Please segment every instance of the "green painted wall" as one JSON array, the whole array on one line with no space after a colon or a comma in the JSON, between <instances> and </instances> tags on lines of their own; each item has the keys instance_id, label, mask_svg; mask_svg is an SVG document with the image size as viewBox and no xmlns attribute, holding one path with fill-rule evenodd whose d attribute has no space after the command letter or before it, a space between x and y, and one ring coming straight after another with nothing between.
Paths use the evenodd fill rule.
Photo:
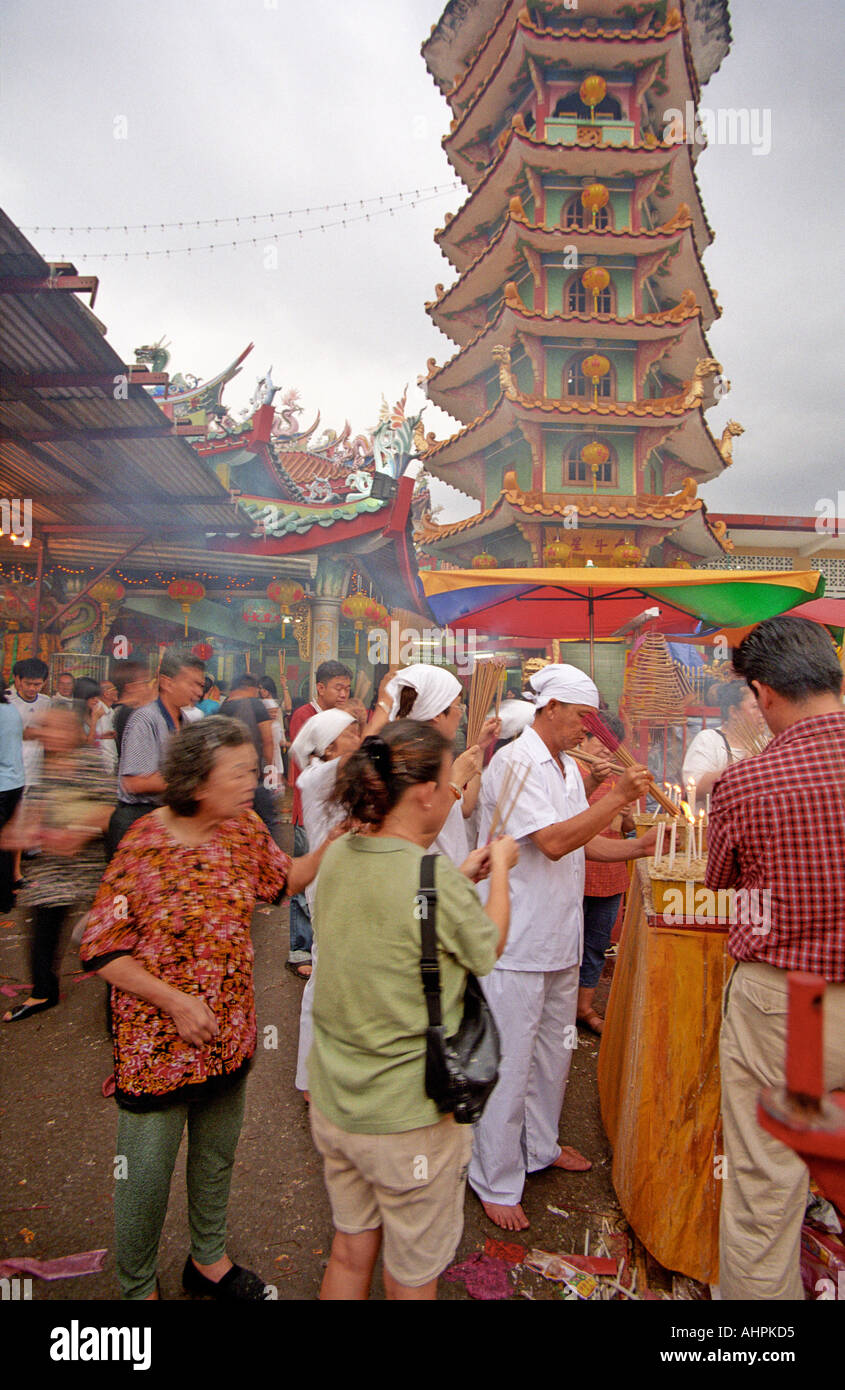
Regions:
<instances>
[{"instance_id":1,"label":"green painted wall","mask_svg":"<svg viewBox=\"0 0 845 1390\"><path fill-rule=\"evenodd\" d=\"M575 193L581 193L581 183L569 189L547 187L545 191L546 213L546 225L550 227L559 226L564 206L568 203ZM613 227L620 230L631 228L631 218L632 190L623 189L610 189L610 207Z\"/></svg>"},{"instance_id":2,"label":"green painted wall","mask_svg":"<svg viewBox=\"0 0 845 1390\"><path fill-rule=\"evenodd\" d=\"M482 509L489 507L502 491L504 473L511 469L516 471L520 488L524 490L530 490L532 485L532 462L530 450L526 442L522 439L496 452L492 458L488 457L485 463L485 497L482 503Z\"/></svg>"}]
</instances>

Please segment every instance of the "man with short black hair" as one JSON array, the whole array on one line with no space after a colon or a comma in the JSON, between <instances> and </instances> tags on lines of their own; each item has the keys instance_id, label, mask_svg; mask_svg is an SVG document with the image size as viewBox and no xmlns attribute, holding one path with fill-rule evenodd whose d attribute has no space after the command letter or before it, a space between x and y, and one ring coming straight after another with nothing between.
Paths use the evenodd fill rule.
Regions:
<instances>
[{"instance_id":1,"label":"man with short black hair","mask_svg":"<svg viewBox=\"0 0 845 1390\"><path fill-rule=\"evenodd\" d=\"M25 785L30 786L37 775L41 754L41 747L38 740L37 725L51 707L50 699L41 693L49 674L49 668L41 658L34 657L19 660L12 666L13 687L8 688L7 695L10 703L18 710L23 724L23 753Z\"/></svg>"},{"instance_id":2,"label":"man with short black hair","mask_svg":"<svg viewBox=\"0 0 845 1390\"><path fill-rule=\"evenodd\" d=\"M344 707L350 695L352 678L350 670L340 662L333 660L320 663L315 674L316 696L295 710L289 720L288 737L291 744L308 720L323 710ZM304 894L298 894L290 900L290 951L288 963L303 979L311 973L311 950L313 939L311 920ZM308 843L304 828L300 795L296 785L299 770L292 756L289 760L288 782L293 788L292 821L294 828L294 855L308 853Z\"/></svg>"},{"instance_id":3,"label":"man with short black hair","mask_svg":"<svg viewBox=\"0 0 845 1390\"><path fill-rule=\"evenodd\" d=\"M134 822L161 804L165 783L160 771L171 735L186 723L183 707L192 708L203 693L204 663L191 654L172 648L163 653L158 675L158 698L134 710L124 728L118 771L118 805L111 819L106 839L107 851L110 858L122 837ZM116 672L115 683L119 685L120 677Z\"/></svg>"},{"instance_id":4,"label":"man with short black hair","mask_svg":"<svg viewBox=\"0 0 845 1390\"><path fill-rule=\"evenodd\" d=\"M74 677L70 671L61 671L55 679L55 691L52 698L52 705L68 706L73 704L73 693Z\"/></svg>"},{"instance_id":5,"label":"man with short black hair","mask_svg":"<svg viewBox=\"0 0 845 1390\"><path fill-rule=\"evenodd\" d=\"M733 654L734 668L755 693L759 709L775 737L762 752L726 769L714 788L708 835L707 887L740 889L727 944L736 964L727 987L720 1042L724 1171L721 1194L719 1287L724 1300L799 1300L803 1297L800 1267L800 1236L808 1192L808 1171L801 1158L760 1128L755 1115L760 1089L785 1084L787 973L793 970L825 977L824 1072L827 1089L845 1086L845 710L842 702L843 676L827 629L805 619L786 614L760 623Z\"/></svg>"}]
</instances>

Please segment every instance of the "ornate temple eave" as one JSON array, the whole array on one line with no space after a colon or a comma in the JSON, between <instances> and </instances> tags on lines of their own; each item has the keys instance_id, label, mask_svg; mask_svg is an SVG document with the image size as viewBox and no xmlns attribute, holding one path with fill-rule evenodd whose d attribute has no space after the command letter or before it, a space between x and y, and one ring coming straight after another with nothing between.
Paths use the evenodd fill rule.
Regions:
<instances>
[{"instance_id":1,"label":"ornate temple eave","mask_svg":"<svg viewBox=\"0 0 845 1390\"><path fill-rule=\"evenodd\" d=\"M530 60L548 61L572 69L575 75L592 63L605 75L612 75L614 69L637 67L665 59L667 83L671 97L667 104L683 107L688 99L697 104L698 88L694 70L687 60L681 21L646 33L631 30L573 31L547 30L534 25L522 10L513 26L507 45L489 74L472 92L442 144L457 173L471 183L477 175L472 160L464 161L462 151L465 146L489 141L491 130L509 104L521 76L530 84Z\"/></svg>"},{"instance_id":2,"label":"ornate temple eave","mask_svg":"<svg viewBox=\"0 0 845 1390\"><path fill-rule=\"evenodd\" d=\"M711 357L698 306L687 309L681 306L664 314L622 319L610 315L546 314L513 308L504 302L493 321L445 365L422 380L429 400L463 423L468 423L477 416L486 398L484 378L490 369L492 348L501 343L511 348L523 336L553 341L562 346L573 339L573 349L579 333L607 344L621 341L663 343L665 349L652 360L661 362L672 376L682 380L691 379L698 360Z\"/></svg>"},{"instance_id":3,"label":"ornate temple eave","mask_svg":"<svg viewBox=\"0 0 845 1390\"><path fill-rule=\"evenodd\" d=\"M524 191L519 185L526 166L539 172L568 176L575 179L594 178L604 182L622 177L636 177L667 173L667 188L653 195L663 225L676 214L679 204L685 203L690 210L699 256L712 243L713 233L706 218L689 145L655 143L632 146L602 146L581 141L574 145L548 144L512 128L506 143L491 163L462 206L442 231L439 239L440 249L452 259L458 246L504 216L510 197Z\"/></svg>"},{"instance_id":4,"label":"ornate temple eave","mask_svg":"<svg viewBox=\"0 0 845 1390\"><path fill-rule=\"evenodd\" d=\"M493 62L508 34L508 22L518 6L513 0L508 5L502 0L449 0L421 50L429 72L444 95L459 87L475 67L481 74L489 59L484 56L485 47L493 46ZM727 0L686 0L684 10L692 58L700 84L704 85L718 68L730 49L731 33ZM578 11L583 18L612 18L619 13L619 0L580 0Z\"/></svg>"},{"instance_id":5,"label":"ornate temple eave","mask_svg":"<svg viewBox=\"0 0 845 1390\"><path fill-rule=\"evenodd\" d=\"M666 255L664 276L668 293L675 291L676 300L690 287L703 308L706 326L710 326L720 313L714 294L696 251L690 218L677 215L661 228L633 233L624 228L585 233L578 229L548 228L520 217L511 209L502 228L465 269L454 284L426 307L437 326L461 346L470 339L461 335L455 317L465 310L486 312L486 301L507 281L515 278L531 261L530 253L557 255L576 245L580 259L597 251L605 258L615 256L654 256L663 250ZM471 326L470 338L478 328Z\"/></svg>"},{"instance_id":6,"label":"ornate temple eave","mask_svg":"<svg viewBox=\"0 0 845 1390\"><path fill-rule=\"evenodd\" d=\"M483 245L475 249L468 240L456 245L449 237L447 228L437 228L434 238L441 250L462 278L483 269L487 277L491 266L493 284L499 283L508 278L503 268L518 255L519 244L523 243L541 252L554 253L577 240L579 255L637 255L652 254L663 246L668 250L684 236L692 232L692 219L688 212L677 212L663 225L653 229L643 228L635 232L628 228L579 229L547 226L517 215L510 208L503 224L492 238L484 238Z\"/></svg>"},{"instance_id":7,"label":"ornate temple eave","mask_svg":"<svg viewBox=\"0 0 845 1390\"><path fill-rule=\"evenodd\" d=\"M667 458L664 464L666 486L676 486L687 473L694 472L699 483L707 482L721 475L728 465L718 443L711 432L701 410L691 411L680 427L668 436L666 442L666 453L674 457L675 462Z\"/></svg>"}]
</instances>

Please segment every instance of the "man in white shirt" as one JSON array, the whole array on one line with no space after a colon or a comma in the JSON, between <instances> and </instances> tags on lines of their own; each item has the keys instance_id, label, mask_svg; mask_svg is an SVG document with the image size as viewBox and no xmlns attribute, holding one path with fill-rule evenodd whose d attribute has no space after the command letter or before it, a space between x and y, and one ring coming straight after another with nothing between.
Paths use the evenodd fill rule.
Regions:
<instances>
[{"instance_id":1,"label":"man in white shirt","mask_svg":"<svg viewBox=\"0 0 845 1390\"><path fill-rule=\"evenodd\" d=\"M14 689L10 688L7 693L10 702L19 712L23 725L23 754L25 785L30 786L37 776L42 751L37 735L37 726L51 707L51 700L41 692L49 673L46 663L38 658L27 658L16 662L12 669Z\"/></svg>"},{"instance_id":2,"label":"man in white shirt","mask_svg":"<svg viewBox=\"0 0 845 1390\"><path fill-rule=\"evenodd\" d=\"M573 1049L577 1044L577 997L583 941L584 854L604 862L645 856L654 837L628 841L604 839L599 834L625 805L646 792L648 770L635 766L619 777L615 789L590 808L576 763L564 753L586 737L583 717L600 706L594 682L570 665L549 665L535 675L530 682L536 712L533 725L493 757L483 781L479 844L486 844L507 768L513 764L514 774L505 804L525 775L515 806L497 832L510 834L519 842L520 858L510 875L511 923L507 946L492 973L481 982L501 1034L503 1059L499 1079L476 1130L468 1179L492 1221L507 1230L524 1230L530 1225L520 1203L526 1175L552 1166L582 1172L592 1165L575 1150L558 1142L558 1129Z\"/></svg>"}]
</instances>

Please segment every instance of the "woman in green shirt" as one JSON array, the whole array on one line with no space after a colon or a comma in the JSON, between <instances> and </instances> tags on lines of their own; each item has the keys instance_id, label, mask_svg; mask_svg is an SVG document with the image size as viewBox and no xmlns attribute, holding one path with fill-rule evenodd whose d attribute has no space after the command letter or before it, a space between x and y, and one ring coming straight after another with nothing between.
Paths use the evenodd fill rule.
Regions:
<instances>
[{"instance_id":1,"label":"woman in green shirt","mask_svg":"<svg viewBox=\"0 0 845 1390\"><path fill-rule=\"evenodd\" d=\"M322 1157L336 1233L321 1292L323 1299L367 1299L378 1252L384 1242L384 1282L388 1299L435 1299L438 1276L451 1260L461 1237L466 1172L472 1146L472 1130L441 1114L424 1090L427 1015L420 975L421 939L418 900L421 859L439 832L455 798L449 784L453 756L448 742L431 726L403 719L385 729L383 737L368 737L339 774L336 796L349 817L371 833L346 834L327 851L317 884L314 918L321 959L314 992L314 1039L309 1061L312 1134ZM471 882L443 856L437 857L435 877L443 1020L447 1036L458 1031L467 973L488 974L505 946L509 922L508 872L519 856L515 841L505 837L473 856L464 868L491 881L486 909Z\"/></svg>"}]
</instances>

